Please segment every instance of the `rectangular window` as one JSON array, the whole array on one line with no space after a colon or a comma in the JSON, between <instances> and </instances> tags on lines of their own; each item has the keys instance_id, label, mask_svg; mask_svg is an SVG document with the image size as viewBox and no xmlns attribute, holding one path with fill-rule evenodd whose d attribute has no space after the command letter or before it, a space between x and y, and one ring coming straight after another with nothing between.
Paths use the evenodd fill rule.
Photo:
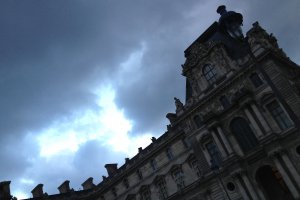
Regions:
<instances>
[{"instance_id":1,"label":"rectangular window","mask_svg":"<svg viewBox=\"0 0 300 200\"><path fill-rule=\"evenodd\" d=\"M138 178L141 180L143 179L143 175L140 169L138 169L136 173L137 173Z\"/></svg>"},{"instance_id":2,"label":"rectangular window","mask_svg":"<svg viewBox=\"0 0 300 200\"><path fill-rule=\"evenodd\" d=\"M185 139L182 139L183 144L186 149L187 147L187 149L191 147L191 143L189 139L187 138L183 138Z\"/></svg>"},{"instance_id":3,"label":"rectangular window","mask_svg":"<svg viewBox=\"0 0 300 200\"><path fill-rule=\"evenodd\" d=\"M113 186L112 190L113 196L116 197L117 197L116 187L115 189Z\"/></svg>"},{"instance_id":4,"label":"rectangular window","mask_svg":"<svg viewBox=\"0 0 300 200\"><path fill-rule=\"evenodd\" d=\"M127 190L129 187L129 183L127 178L124 178L123 183Z\"/></svg>"},{"instance_id":5,"label":"rectangular window","mask_svg":"<svg viewBox=\"0 0 300 200\"><path fill-rule=\"evenodd\" d=\"M184 180L184 176L182 170L180 169L178 169L174 171L173 174L174 179L177 185L178 190L180 190L184 188L185 186Z\"/></svg>"},{"instance_id":6,"label":"rectangular window","mask_svg":"<svg viewBox=\"0 0 300 200\"><path fill-rule=\"evenodd\" d=\"M154 171L158 170L157 169L157 164L155 159L152 159L150 163L153 170Z\"/></svg>"},{"instance_id":7,"label":"rectangular window","mask_svg":"<svg viewBox=\"0 0 300 200\"><path fill-rule=\"evenodd\" d=\"M274 101L267 105L267 108L277 123L281 129L282 130L284 130L289 128L293 126L292 122L290 120L287 115L278 103L277 101Z\"/></svg>"},{"instance_id":8,"label":"rectangular window","mask_svg":"<svg viewBox=\"0 0 300 200\"><path fill-rule=\"evenodd\" d=\"M219 100L220 100L220 102L224 109L226 109L230 107L230 103L227 97L225 96L221 96Z\"/></svg>"},{"instance_id":9,"label":"rectangular window","mask_svg":"<svg viewBox=\"0 0 300 200\"><path fill-rule=\"evenodd\" d=\"M172 160L174 158L171 148L169 147L168 149L167 147L166 154L169 160Z\"/></svg>"},{"instance_id":10,"label":"rectangular window","mask_svg":"<svg viewBox=\"0 0 300 200\"><path fill-rule=\"evenodd\" d=\"M255 88L258 88L261 84L262 86L263 82L260 77L259 77L257 73L252 73L254 74L251 74L249 78L250 78L251 81Z\"/></svg>"},{"instance_id":11,"label":"rectangular window","mask_svg":"<svg viewBox=\"0 0 300 200\"><path fill-rule=\"evenodd\" d=\"M156 185L158 189L159 195L159 199L162 200L167 199L168 195L167 190L166 183L164 179L160 179L156 184Z\"/></svg>"},{"instance_id":12,"label":"rectangular window","mask_svg":"<svg viewBox=\"0 0 300 200\"><path fill-rule=\"evenodd\" d=\"M210 156L212 161L215 162L215 163L220 165L221 163L222 158L221 157L220 153L217 147L213 142L210 142L206 144L206 147L208 152Z\"/></svg>"},{"instance_id":13,"label":"rectangular window","mask_svg":"<svg viewBox=\"0 0 300 200\"><path fill-rule=\"evenodd\" d=\"M149 188L146 188L142 190L141 193L141 200L151 200L151 194Z\"/></svg>"}]
</instances>

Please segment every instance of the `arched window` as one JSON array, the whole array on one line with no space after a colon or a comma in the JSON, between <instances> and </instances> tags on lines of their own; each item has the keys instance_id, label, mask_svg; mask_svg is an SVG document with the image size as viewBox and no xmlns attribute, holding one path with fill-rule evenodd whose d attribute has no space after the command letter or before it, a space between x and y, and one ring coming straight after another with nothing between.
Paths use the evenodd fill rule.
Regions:
<instances>
[{"instance_id":1,"label":"arched window","mask_svg":"<svg viewBox=\"0 0 300 200\"><path fill-rule=\"evenodd\" d=\"M200 128L203 124L202 116L201 118L199 115L195 115L197 116L194 116L193 120L197 127L198 128Z\"/></svg>"},{"instance_id":2,"label":"arched window","mask_svg":"<svg viewBox=\"0 0 300 200\"><path fill-rule=\"evenodd\" d=\"M212 65L208 64L204 66L202 71L204 76L208 82L210 84L214 83L217 79L217 73L215 67Z\"/></svg>"},{"instance_id":3,"label":"arched window","mask_svg":"<svg viewBox=\"0 0 300 200\"><path fill-rule=\"evenodd\" d=\"M230 124L230 128L241 147L244 152L247 152L256 146L258 143L257 139L254 134L252 130L248 124L248 122L244 119L240 117L233 119L231 123Z\"/></svg>"}]
</instances>

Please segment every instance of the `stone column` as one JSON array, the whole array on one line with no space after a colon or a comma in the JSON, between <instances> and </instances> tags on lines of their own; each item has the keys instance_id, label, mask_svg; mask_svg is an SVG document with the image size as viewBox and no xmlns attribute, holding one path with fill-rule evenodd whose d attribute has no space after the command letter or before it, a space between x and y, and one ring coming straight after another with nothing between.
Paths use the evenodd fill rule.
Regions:
<instances>
[{"instance_id":1,"label":"stone column","mask_svg":"<svg viewBox=\"0 0 300 200\"><path fill-rule=\"evenodd\" d=\"M217 127L217 129L222 140L229 154L233 153L233 151L227 139L224 134L224 133L221 128L222 127Z\"/></svg>"},{"instance_id":2,"label":"stone column","mask_svg":"<svg viewBox=\"0 0 300 200\"><path fill-rule=\"evenodd\" d=\"M285 153L281 155L282 158L286 165L293 177L299 187L300 187L300 176L299 174L292 163L288 156Z\"/></svg>"},{"instance_id":3,"label":"stone column","mask_svg":"<svg viewBox=\"0 0 300 200\"><path fill-rule=\"evenodd\" d=\"M255 135L256 133L257 138L261 138L263 135L263 134L257 123L250 112L249 109L245 108L244 110L247 117L249 119L255 130Z\"/></svg>"},{"instance_id":4,"label":"stone column","mask_svg":"<svg viewBox=\"0 0 300 200\"><path fill-rule=\"evenodd\" d=\"M290 178L281 164L277 157L280 155L278 154L274 154L273 152L273 156L272 154L271 158L274 162L278 170L282 176L290 191L295 199L300 199L300 197L299 193L296 188L292 182Z\"/></svg>"},{"instance_id":5,"label":"stone column","mask_svg":"<svg viewBox=\"0 0 300 200\"><path fill-rule=\"evenodd\" d=\"M249 191L249 192L251 195L253 199L254 200L258 200L258 197L255 190L254 189L251 183L250 182L249 178L245 175L247 174L242 174L242 178L245 184Z\"/></svg>"},{"instance_id":6,"label":"stone column","mask_svg":"<svg viewBox=\"0 0 300 200\"><path fill-rule=\"evenodd\" d=\"M206 159L209 166L210 166L211 162L210 160L211 160L210 156L206 148L202 148L204 156Z\"/></svg>"},{"instance_id":7,"label":"stone column","mask_svg":"<svg viewBox=\"0 0 300 200\"><path fill-rule=\"evenodd\" d=\"M215 141L217 146L220 151L223 158L227 157L227 155L220 141L219 140L219 139L216 134L215 131L212 130L211 132L214 140Z\"/></svg>"},{"instance_id":8,"label":"stone column","mask_svg":"<svg viewBox=\"0 0 300 200\"><path fill-rule=\"evenodd\" d=\"M250 105L252 109L261 123L267 133L271 132L271 128L270 127L263 116L262 115L260 111L258 110L257 106L253 103Z\"/></svg>"}]
</instances>

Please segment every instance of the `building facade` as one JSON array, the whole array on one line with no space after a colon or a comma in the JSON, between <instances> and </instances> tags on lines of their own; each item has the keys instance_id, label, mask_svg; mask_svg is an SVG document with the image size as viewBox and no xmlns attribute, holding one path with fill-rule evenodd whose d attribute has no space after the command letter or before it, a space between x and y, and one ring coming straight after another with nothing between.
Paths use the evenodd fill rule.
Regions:
<instances>
[{"instance_id":1,"label":"building facade","mask_svg":"<svg viewBox=\"0 0 300 200\"><path fill-rule=\"evenodd\" d=\"M278 46L275 37L267 33L256 21L244 38L240 30L243 15L231 11L227 12L224 6L219 6L218 11L221 15L220 20L214 23L185 50L186 61L182 66L182 73L186 78L186 100L184 105L175 97L176 112L167 114L170 123L166 132L158 138L152 138L152 143L144 149L140 148L138 154L131 159L125 158L125 164L118 168L116 164L107 164L108 177L103 177L103 181L96 186L93 182L93 178L88 178L82 185L84 190L76 191L70 189L68 180L58 187L60 193L55 195L49 195L43 192L43 185L39 184L32 190L33 200L46 199L61 200L65 199L96 200L219 200L227 199L236 200L285 200L300 199L300 97L300 67L290 60ZM0 182L0 199L10 199L9 182Z\"/></svg>"}]
</instances>

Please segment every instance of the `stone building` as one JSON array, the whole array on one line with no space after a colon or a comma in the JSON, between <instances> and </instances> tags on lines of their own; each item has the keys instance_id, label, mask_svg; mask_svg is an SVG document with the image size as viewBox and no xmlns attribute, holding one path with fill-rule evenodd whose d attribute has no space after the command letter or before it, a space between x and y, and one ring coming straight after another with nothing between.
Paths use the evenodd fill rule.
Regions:
<instances>
[{"instance_id":1,"label":"stone building","mask_svg":"<svg viewBox=\"0 0 300 200\"><path fill-rule=\"evenodd\" d=\"M125 164L118 168L116 164L105 164L109 177L103 177L103 181L95 186L92 178L88 178L82 185L84 190L76 191L70 189L68 180L58 187L60 193L55 195L49 195L43 192L43 185L39 184L32 190L33 200L47 199L52 200L74 199L87 200L158 200L162 199L175 200L221 200L225 199L238 200L281 200L300 199L300 122L300 67L290 60L278 46L275 37L267 33L256 21L244 37L240 28L243 19L242 15L231 11L227 12L224 5L217 8L221 16L218 22L214 22L210 27L185 50L186 61L182 66L182 73L186 78L186 104L181 103L179 99L175 98L176 112L167 114L170 123L166 132L158 138L152 138L152 143L145 149L139 148L138 154L131 159L125 158ZM9 199L9 182L1 182L0 189L0 199Z\"/></svg>"}]
</instances>

